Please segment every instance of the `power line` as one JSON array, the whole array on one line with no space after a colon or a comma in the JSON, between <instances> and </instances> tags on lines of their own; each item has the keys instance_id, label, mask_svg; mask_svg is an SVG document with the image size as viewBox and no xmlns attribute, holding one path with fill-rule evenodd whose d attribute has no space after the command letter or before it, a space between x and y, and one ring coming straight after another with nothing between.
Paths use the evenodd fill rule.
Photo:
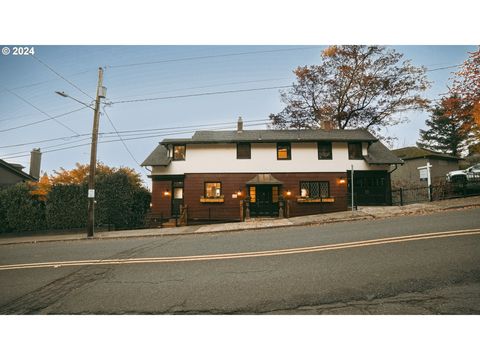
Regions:
<instances>
[{"instance_id":1,"label":"power line","mask_svg":"<svg viewBox=\"0 0 480 360\"><path fill-rule=\"evenodd\" d=\"M94 98L80 88L75 84L66 78L56 71L50 66L44 62L34 55L31 55L31 57L38 61L40 63L55 74L64 80L79 91L88 97L93 100L95 100Z\"/></svg>"},{"instance_id":2,"label":"power line","mask_svg":"<svg viewBox=\"0 0 480 360\"><path fill-rule=\"evenodd\" d=\"M80 134L68 126L59 121L54 117L47 113L30 102L21 96L10 90L5 88L5 90L18 98L29 105L34 108L38 111L47 116L54 121L65 128L77 135L79 135ZM1 132L5 131L7 130L2 130L4 131L0 131Z\"/></svg>"},{"instance_id":3,"label":"power line","mask_svg":"<svg viewBox=\"0 0 480 360\"><path fill-rule=\"evenodd\" d=\"M109 103L112 104L130 103L137 102L141 102L161 100L180 98L194 97L214 95L246 92L259 91L276 89L289 88L293 85L289 85L287 86L268 87L260 88L243 89L237 90L222 91L214 92L208 92L192 94L161 97L150 98L138 99L128 100L116 101Z\"/></svg>"},{"instance_id":4,"label":"power line","mask_svg":"<svg viewBox=\"0 0 480 360\"><path fill-rule=\"evenodd\" d=\"M462 65L460 64L456 64L458 65L455 65L443 67L431 69L428 69L425 71L429 72L441 70L453 68L457 68L457 67Z\"/></svg>"},{"instance_id":5,"label":"power line","mask_svg":"<svg viewBox=\"0 0 480 360\"><path fill-rule=\"evenodd\" d=\"M286 49L264 50L244 52L223 54L215 55L210 55L190 57L178 58L161 60L144 62L114 65L108 65L109 68L117 68L137 66L154 64L175 62L184 61L188 61L206 59L224 57L229 57L246 55L266 53L270 53L292 51L305 50L317 48L321 46L310 46L312 47L290 48Z\"/></svg>"},{"instance_id":6,"label":"power line","mask_svg":"<svg viewBox=\"0 0 480 360\"><path fill-rule=\"evenodd\" d=\"M140 163L139 163L130 150L123 139L119 133L110 117L106 111L105 106L103 108L104 113L111 125L118 137L121 141L126 150L134 161L140 167L141 167Z\"/></svg>"},{"instance_id":7,"label":"power line","mask_svg":"<svg viewBox=\"0 0 480 360\"><path fill-rule=\"evenodd\" d=\"M56 81L53 79L49 80L46 80L34 83L27 84L14 87L10 88L10 90L17 90L26 88L33 87L48 83ZM95 71L93 70L85 70L83 71L78 72L71 74L67 75L69 76L75 76L91 72ZM4 89L2 90L0 90L0 92L6 91Z\"/></svg>"},{"instance_id":8,"label":"power line","mask_svg":"<svg viewBox=\"0 0 480 360\"><path fill-rule=\"evenodd\" d=\"M192 94L182 95L177 95L161 97L146 98L140 99L135 99L116 101L111 102L111 104L131 103L136 102L140 102L161 100L165 100L178 98L182 98L204 96L217 95L224 94L257 91L276 89L289 88L293 85L289 85L287 86L270 87L258 88L232 90L212 92L208 92ZM454 65L452 66L437 68L426 70L428 72L441 70L458 67L460 65Z\"/></svg>"},{"instance_id":9,"label":"power line","mask_svg":"<svg viewBox=\"0 0 480 360\"><path fill-rule=\"evenodd\" d=\"M0 146L0 148L8 148L24 146L28 145L32 145L49 142L55 141L62 140L66 141L66 139L70 139L74 138L83 137L90 135L91 134L81 134L79 135L70 136L65 137L61 137L50 139L35 141L24 143L9 145L4 146Z\"/></svg>"},{"instance_id":10,"label":"power line","mask_svg":"<svg viewBox=\"0 0 480 360\"><path fill-rule=\"evenodd\" d=\"M289 78L268 78L270 79L265 79L245 81L235 82L224 83L209 85L192 87L184 88L169 90L162 90L148 93L133 95L119 97L110 99L111 100L122 99L132 97L151 95L162 93L176 92L179 91L199 89L205 88L218 87L230 85L235 85L253 83L272 81L285 80L289 80Z\"/></svg>"},{"instance_id":11,"label":"power line","mask_svg":"<svg viewBox=\"0 0 480 360\"><path fill-rule=\"evenodd\" d=\"M80 111L88 107L85 106L80 108L79 108L65 113L54 116L49 116L48 118L40 120L26 124L20 125L18 126L5 129L0 129L0 132L5 132L17 129L22 128L41 123L52 120Z\"/></svg>"},{"instance_id":12,"label":"power line","mask_svg":"<svg viewBox=\"0 0 480 360\"><path fill-rule=\"evenodd\" d=\"M141 133L146 132L156 133L158 132L171 130L190 129L197 129L201 127L205 128L206 127L226 125L232 125L232 120L227 122L220 122L205 124L198 124L183 126L168 127L158 128L153 128L135 129L118 131L119 134L124 134L128 136L140 135ZM91 136L90 132L77 135L64 137L60 137L29 142L23 143L0 146L0 148L10 148L49 142L61 140L72 139L80 137ZM261 124L270 120L266 118L265 119L243 120L244 124L247 124L253 126L257 125L257 123ZM115 134L118 132L100 132L99 136L103 137L107 137L111 134ZM56 146L66 145L65 144L57 144Z\"/></svg>"},{"instance_id":13,"label":"power line","mask_svg":"<svg viewBox=\"0 0 480 360\"><path fill-rule=\"evenodd\" d=\"M187 134L193 132L190 130L183 131L173 132L168 133L164 133L152 135L124 138L124 141L138 140L143 139L153 138L161 136L177 135L182 134ZM43 153L47 153L66 150L79 147L86 146L92 144L89 142L87 143L55 149L41 152ZM21 157L30 156L30 153L26 153L23 155L16 155L14 156L10 154L5 155L0 157L4 159ZM204 129L200 128L197 130L226 130L231 129L231 126L227 127L222 127L210 128ZM99 141L99 143L110 143L122 141L118 139L116 140ZM20 152L14 154L21 154Z\"/></svg>"}]
</instances>

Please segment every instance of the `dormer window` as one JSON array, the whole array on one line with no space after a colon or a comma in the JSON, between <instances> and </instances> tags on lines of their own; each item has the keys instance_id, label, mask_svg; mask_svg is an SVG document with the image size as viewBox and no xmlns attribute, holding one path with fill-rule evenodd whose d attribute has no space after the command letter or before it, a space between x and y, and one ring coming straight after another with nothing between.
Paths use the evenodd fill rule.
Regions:
<instances>
[{"instance_id":1,"label":"dormer window","mask_svg":"<svg viewBox=\"0 0 480 360\"><path fill-rule=\"evenodd\" d=\"M186 145L182 144L184 145L173 145L173 155L172 159L175 161L180 161L185 160L186 156Z\"/></svg>"}]
</instances>

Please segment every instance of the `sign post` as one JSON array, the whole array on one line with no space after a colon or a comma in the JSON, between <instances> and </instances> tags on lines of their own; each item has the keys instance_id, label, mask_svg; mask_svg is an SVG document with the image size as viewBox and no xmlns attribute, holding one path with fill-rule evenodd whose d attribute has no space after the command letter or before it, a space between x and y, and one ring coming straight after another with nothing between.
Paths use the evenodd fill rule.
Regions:
<instances>
[{"instance_id":1,"label":"sign post","mask_svg":"<svg viewBox=\"0 0 480 360\"><path fill-rule=\"evenodd\" d=\"M420 172L420 179L425 179L425 175L426 175L428 191L428 197L430 201L432 199L431 188L431 170L432 165L427 160L427 165L425 166L417 167L417 168Z\"/></svg>"},{"instance_id":2,"label":"sign post","mask_svg":"<svg viewBox=\"0 0 480 360\"><path fill-rule=\"evenodd\" d=\"M354 211L354 168L352 163L351 168L351 201L352 215Z\"/></svg>"}]
</instances>

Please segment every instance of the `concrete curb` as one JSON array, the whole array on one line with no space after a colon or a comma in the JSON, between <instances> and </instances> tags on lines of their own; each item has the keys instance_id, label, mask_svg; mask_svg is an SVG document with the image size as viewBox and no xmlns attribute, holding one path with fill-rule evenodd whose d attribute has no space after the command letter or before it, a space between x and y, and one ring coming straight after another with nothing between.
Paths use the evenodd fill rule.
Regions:
<instances>
[{"instance_id":1,"label":"concrete curb","mask_svg":"<svg viewBox=\"0 0 480 360\"><path fill-rule=\"evenodd\" d=\"M404 209L398 212L394 211L382 215L365 213L358 216L320 219L316 220L293 222L289 219L289 223L265 226L211 230L199 231L202 227L195 226L195 229L190 229L177 232L172 232L144 234L119 235L103 236L97 236L92 238L88 238L84 235L61 238L37 239L34 236L22 239L8 238L4 241L0 240L0 246L7 245L34 244L67 241L78 241L113 240L135 238L145 238L171 236L194 235L199 235L220 233L244 231L251 231L269 229L274 229L287 227L319 225L354 221L383 219L400 216L426 215L438 212L461 209L467 209L480 207L480 203L476 204L460 205L454 205L443 207L433 206L424 208ZM184 227L175 229L187 229Z\"/></svg>"}]
</instances>

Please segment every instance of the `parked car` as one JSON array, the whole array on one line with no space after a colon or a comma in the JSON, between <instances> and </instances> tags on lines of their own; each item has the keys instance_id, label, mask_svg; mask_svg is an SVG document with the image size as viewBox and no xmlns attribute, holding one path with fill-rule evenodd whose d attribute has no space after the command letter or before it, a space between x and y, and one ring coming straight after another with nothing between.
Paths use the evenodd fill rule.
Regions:
<instances>
[{"instance_id":1,"label":"parked car","mask_svg":"<svg viewBox=\"0 0 480 360\"><path fill-rule=\"evenodd\" d=\"M472 181L480 181L480 163L472 166L464 170L458 170L449 172L446 176L448 182L457 183L466 183Z\"/></svg>"}]
</instances>

